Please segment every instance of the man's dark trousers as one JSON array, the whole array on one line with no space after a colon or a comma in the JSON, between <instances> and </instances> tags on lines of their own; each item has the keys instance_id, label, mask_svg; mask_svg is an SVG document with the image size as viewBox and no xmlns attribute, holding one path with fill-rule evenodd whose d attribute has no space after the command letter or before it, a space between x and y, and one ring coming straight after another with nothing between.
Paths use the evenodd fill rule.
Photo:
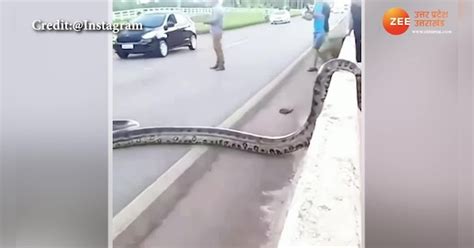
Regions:
<instances>
[{"instance_id":1,"label":"man's dark trousers","mask_svg":"<svg viewBox=\"0 0 474 248\"><path fill-rule=\"evenodd\" d=\"M353 20L353 27L355 39L356 51L356 61L360 63L361 61L361 6L357 4L352 4L351 8L351 12Z\"/></svg>"}]
</instances>

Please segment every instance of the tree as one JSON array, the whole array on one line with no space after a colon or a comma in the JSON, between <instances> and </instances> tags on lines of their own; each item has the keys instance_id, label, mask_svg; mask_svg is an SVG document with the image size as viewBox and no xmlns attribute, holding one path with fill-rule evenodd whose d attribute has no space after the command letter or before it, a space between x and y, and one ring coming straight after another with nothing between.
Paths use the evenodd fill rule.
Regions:
<instances>
[{"instance_id":1,"label":"tree","mask_svg":"<svg viewBox=\"0 0 474 248\"><path fill-rule=\"evenodd\" d=\"M239 4L239 0L224 0L223 3L224 6L229 7L239 7L240 3Z\"/></svg>"},{"instance_id":2,"label":"tree","mask_svg":"<svg viewBox=\"0 0 474 248\"><path fill-rule=\"evenodd\" d=\"M137 8L139 7L136 2L135 0L113 0L113 11L116 11L125 10Z\"/></svg>"}]
</instances>

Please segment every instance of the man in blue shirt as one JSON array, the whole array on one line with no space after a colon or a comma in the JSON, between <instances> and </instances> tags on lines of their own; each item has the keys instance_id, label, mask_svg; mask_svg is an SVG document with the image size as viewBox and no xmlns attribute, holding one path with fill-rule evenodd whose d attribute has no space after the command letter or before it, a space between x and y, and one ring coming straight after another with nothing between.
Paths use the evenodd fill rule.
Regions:
<instances>
[{"instance_id":1,"label":"man in blue shirt","mask_svg":"<svg viewBox=\"0 0 474 248\"><path fill-rule=\"evenodd\" d=\"M313 46L315 55L313 67L309 68L308 71L311 72L318 71L317 66L319 55L319 50L326 39L327 35L329 31L329 23L330 7L328 3L322 0L315 0L313 11Z\"/></svg>"}]
</instances>

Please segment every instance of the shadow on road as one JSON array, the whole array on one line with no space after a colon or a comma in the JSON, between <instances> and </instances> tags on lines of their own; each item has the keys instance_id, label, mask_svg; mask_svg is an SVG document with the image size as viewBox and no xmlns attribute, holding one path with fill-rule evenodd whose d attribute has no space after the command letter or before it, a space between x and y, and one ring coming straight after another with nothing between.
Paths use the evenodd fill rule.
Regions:
<instances>
[{"instance_id":1,"label":"shadow on road","mask_svg":"<svg viewBox=\"0 0 474 248\"><path fill-rule=\"evenodd\" d=\"M128 58L126 59L119 59L122 60L130 60L149 59L160 59L161 57L155 55L149 54L130 54ZM184 47L180 48L176 48L168 52L168 56L172 56L176 54L179 54L187 52L191 52L188 47ZM117 59L118 57L114 52L114 57L115 55ZM166 58L167 57L163 58L166 59Z\"/></svg>"}]
</instances>

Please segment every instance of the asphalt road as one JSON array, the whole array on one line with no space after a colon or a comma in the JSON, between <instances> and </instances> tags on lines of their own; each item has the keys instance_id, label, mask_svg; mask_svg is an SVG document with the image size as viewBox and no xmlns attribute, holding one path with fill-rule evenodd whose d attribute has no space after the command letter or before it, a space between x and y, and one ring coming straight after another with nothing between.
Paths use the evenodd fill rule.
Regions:
<instances>
[{"instance_id":1,"label":"asphalt road","mask_svg":"<svg viewBox=\"0 0 474 248\"><path fill-rule=\"evenodd\" d=\"M223 44L227 71L217 72L208 69L215 61L210 35L202 35L198 37L198 49L194 51L184 48L173 51L165 58L150 58L138 55L123 61L114 55L113 62L113 115L114 119L124 118L137 120L142 126L159 125L187 125L216 126L229 116L259 90L272 80L275 76L312 44L312 23L299 18L294 18L290 24L276 25L265 24L224 32ZM115 215L189 150L188 146L166 146L148 146L114 150L113 157L113 206ZM332 22L337 21L338 16L332 15Z\"/></svg>"}]
</instances>

